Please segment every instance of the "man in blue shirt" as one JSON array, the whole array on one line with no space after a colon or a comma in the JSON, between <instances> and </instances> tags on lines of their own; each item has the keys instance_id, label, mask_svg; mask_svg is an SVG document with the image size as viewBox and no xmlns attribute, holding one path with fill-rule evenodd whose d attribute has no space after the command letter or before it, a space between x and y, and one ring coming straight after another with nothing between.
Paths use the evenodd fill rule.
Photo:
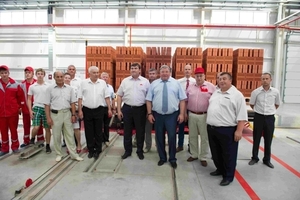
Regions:
<instances>
[{"instance_id":1,"label":"man in blue shirt","mask_svg":"<svg viewBox=\"0 0 300 200\"><path fill-rule=\"evenodd\" d=\"M176 158L176 130L177 122L181 123L184 121L185 101L187 97L184 91L179 82L175 79L171 77L171 69L168 65L163 65L160 69L160 79L155 80L150 86L146 97L147 105L147 116L150 123L156 123L154 124L156 135L157 148L159 155L160 159L157 166L163 165L167 160L165 148L165 132L166 130L168 135L169 153L169 161L174 169L177 167Z\"/></svg>"}]
</instances>

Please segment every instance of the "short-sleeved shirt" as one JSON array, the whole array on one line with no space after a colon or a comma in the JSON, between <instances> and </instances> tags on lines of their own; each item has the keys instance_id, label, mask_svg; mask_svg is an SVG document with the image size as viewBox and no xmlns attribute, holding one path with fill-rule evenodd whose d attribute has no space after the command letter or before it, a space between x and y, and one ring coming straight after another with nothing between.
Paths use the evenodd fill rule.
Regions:
<instances>
[{"instance_id":1,"label":"short-sleeved shirt","mask_svg":"<svg viewBox=\"0 0 300 200\"><path fill-rule=\"evenodd\" d=\"M71 86L65 84L61 87L57 86L56 82L48 87L46 91L45 98L43 98L43 103L46 105L50 105L51 109L58 110L67 109L71 107L71 103L75 103L77 100L74 90Z\"/></svg>"},{"instance_id":2,"label":"short-sleeved shirt","mask_svg":"<svg viewBox=\"0 0 300 200\"><path fill-rule=\"evenodd\" d=\"M211 96L214 92L216 90L215 86L211 83L206 81L204 81L204 83L200 86L195 83L191 84L187 89L186 91L187 97L187 108L189 111L196 112L207 112L207 111L209 104L209 100Z\"/></svg>"},{"instance_id":3,"label":"short-sleeved shirt","mask_svg":"<svg viewBox=\"0 0 300 200\"><path fill-rule=\"evenodd\" d=\"M264 115L273 115L276 113L276 109L275 105L280 105L280 95L278 89L274 88L275 87L270 87L268 91L264 90L264 89L262 86L252 91L250 99L250 105L254 105L254 112Z\"/></svg>"},{"instance_id":4,"label":"short-sleeved shirt","mask_svg":"<svg viewBox=\"0 0 300 200\"><path fill-rule=\"evenodd\" d=\"M141 76L140 76L136 79L135 79L131 76L124 78L117 92L117 95L122 97L122 101L126 104L132 106L139 106L144 105L146 101L145 98L148 91L150 85L149 80Z\"/></svg>"},{"instance_id":5,"label":"short-sleeved shirt","mask_svg":"<svg viewBox=\"0 0 300 200\"><path fill-rule=\"evenodd\" d=\"M163 113L162 109L162 105L163 93L164 82L162 79L158 79L152 82L146 97L146 100L152 102L152 110L160 114L170 114L175 113L173 112L178 111L179 107L179 102L186 99L187 97L182 87L179 82L175 79L171 77L166 81L168 92L168 111L165 113Z\"/></svg>"},{"instance_id":6,"label":"short-sleeved shirt","mask_svg":"<svg viewBox=\"0 0 300 200\"><path fill-rule=\"evenodd\" d=\"M36 82L30 86L28 90L28 95L30 95L34 97L33 108L37 106L38 107L44 107L43 100L44 97L46 93L47 87L51 84L49 84L46 82L42 83L44 84L40 84Z\"/></svg>"},{"instance_id":7,"label":"short-sleeved shirt","mask_svg":"<svg viewBox=\"0 0 300 200\"><path fill-rule=\"evenodd\" d=\"M214 126L221 126L225 127L232 126L236 126L238 123L238 121L247 121L248 119L247 110L246 106L245 99L242 93L235 88L237 87L232 86L225 92L220 91L222 90L216 90L211 97L209 101L209 105L207 113L207 124Z\"/></svg>"},{"instance_id":8,"label":"short-sleeved shirt","mask_svg":"<svg viewBox=\"0 0 300 200\"><path fill-rule=\"evenodd\" d=\"M115 99L115 95L113 87L109 84L107 84L107 88L110 94L110 101L112 104L112 100ZM107 106L106 101L105 103L106 108Z\"/></svg>"},{"instance_id":9,"label":"short-sleeved shirt","mask_svg":"<svg viewBox=\"0 0 300 200\"><path fill-rule=\"evenodd\" d=\"M178 81L184 90L185 91L186 91L187 79L186 77L185 77L178 79ZM190 80L189 85L196 83L196 80L192 77L189 78L188 77L189 82Z\"/></svg>"},{"instance_id":10,"label":"short-sleeved shirt","mask_svg":"<svg viewBox=\"0 0 300 200\"><path fill-rule=\"evenodd\" d=\"M107 88L106 82L105 81L101 79L97 79L97 81L95 83L90 80L92 79L89 78L82 81L80 87L78 94L78 98L82 99L82 105L88 108L93 109L97 108L100 106L106 106L105 98L110 97L110 94Z\"/></svg>"}]
</instances>

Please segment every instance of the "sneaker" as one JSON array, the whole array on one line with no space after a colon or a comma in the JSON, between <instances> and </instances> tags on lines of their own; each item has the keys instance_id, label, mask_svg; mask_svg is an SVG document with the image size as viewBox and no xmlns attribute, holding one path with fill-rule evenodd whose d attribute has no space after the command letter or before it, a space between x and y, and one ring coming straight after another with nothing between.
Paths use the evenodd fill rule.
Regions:
<instances>
[{"instance_id":1,"label":"sneaker","mask_svg":"<svg viewBox=\"0 0 300 200\"><path fill-rule=\"evenodd\" d=\"M49 154L52 152L52 151L49 145L46 145L46 153Z\"/></svg>"},{"instance_id":2,"label":"sneaker","mask_svg":"<svg viewBox=\"0 0 300 200\"><path fill-rule=\"evenodd\" d=\"M0 157L5 155L9 153L10 152L2 152L1 150L0 155Z\"/></svg>"},{"instance_id":3,"label":"sneaker","mask_svg":"<svg viewBox=\"0 0 300 200\"><path fill-rule=\"evenodd\" d=\"M29 143L27 144L24 143L20 145L20 148L23 148L29 145Z\"/></svg>"},{"instance_id":4,"label":"sneaker","mask_svg":"<svg viewBox=\"0 0 300 200\"><path fill-rule=\"evenodd\" d=\"M150 150L150 148L145 148L143 151L144 153L148 153Z\"/></svg>"}]
</instances>

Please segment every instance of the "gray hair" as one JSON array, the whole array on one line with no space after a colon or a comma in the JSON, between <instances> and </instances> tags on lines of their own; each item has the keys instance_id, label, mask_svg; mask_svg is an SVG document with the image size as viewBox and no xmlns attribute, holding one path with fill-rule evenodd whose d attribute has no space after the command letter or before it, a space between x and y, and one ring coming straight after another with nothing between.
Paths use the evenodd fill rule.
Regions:
<instances>
[{"instance_id":1,"label":"gray hair","mask_svg":"<svg viewBox=\"0 0 300 200\"><path fill-rule=\"evenodd\" d=\"M160 71L163 69L169 69L170 73L172 71L171 67L170 67L167 65L163 65L160 67Z\"/></svg>"},{"instance_id":2,"label":"gray hair","mask_svg":"<svg viewBox=\"0 0 300 200\"><path fill-rule=\"evenodd\" d=\"M109 76L110 75L106 72L102 72L101 74L101 78L104 74L105 75Z\"/></svg>"},{"instance_id":3,"label":"gray hair","mask_svg":"<svg viewBox=\"0 0 300 200\"><path fill-rule=\"evenodd\" d=\"M70 65L69 65L67 69L69 70L70 67L74 67L75 71L76 69L76 67L72 64Z\"/></svg>"},{"instance_id":4,"label":"gray hair","mask_svg":"<svg viewBox=\"0 0 300 200\"><path fill-rule=\"evenodd\" d=\"M156 72L158 71L154 68L150 68L148 72Z\"/></svg>"},{"instance_id":5,"label":"gray hair","mask_svg":"<svg viewBox=\"0 0 300 200\"><path fill-rule=\"evenodd\" d=\"M91 66L88 68L88 72L91 73L92 70L98 70L99 72L99 68L96 66Z\"/></svg>"}]
</instances>

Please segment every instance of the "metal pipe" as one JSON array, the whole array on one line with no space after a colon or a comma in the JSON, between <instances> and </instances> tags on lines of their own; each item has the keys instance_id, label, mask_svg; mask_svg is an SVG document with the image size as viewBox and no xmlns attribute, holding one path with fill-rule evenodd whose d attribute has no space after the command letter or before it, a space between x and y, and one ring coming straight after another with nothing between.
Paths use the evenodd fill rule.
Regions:
<instances>
[{"instance_id":1,"label":"metal pipe","mask_svg":"<svg viewBox=\"0 0 300 200\"><path fill-rule=\"evenodd\" d=\"M277 25L283 22L284 21L289 19L293 17L294 16L295 16L300 13L300 11L299 11L295 13L293 13L293 14L286 17L285 18L278 21L273 24Z\"/></svg>"},{"instance_id":2,"label":"metal pipe","mask_svg":"<svg viewBox=\"0 0 300 200\"><path fill-rule=\"evenodd\" d=\"M132 26L130 26L129 29L129 47L131 47L132 43Z\"/></svg>"},{"instance_id":3,"label":"metal pipe","mask_svg":"<svg viewBox=\"0 0 300 200\"><path fill-rule=\"evenodd\" d=\"M299 19L300 19L300 16L296 17L296 18L285 23L280 25L280 26L284 26L293 22Z\"/></svg>"}]
</instances>

